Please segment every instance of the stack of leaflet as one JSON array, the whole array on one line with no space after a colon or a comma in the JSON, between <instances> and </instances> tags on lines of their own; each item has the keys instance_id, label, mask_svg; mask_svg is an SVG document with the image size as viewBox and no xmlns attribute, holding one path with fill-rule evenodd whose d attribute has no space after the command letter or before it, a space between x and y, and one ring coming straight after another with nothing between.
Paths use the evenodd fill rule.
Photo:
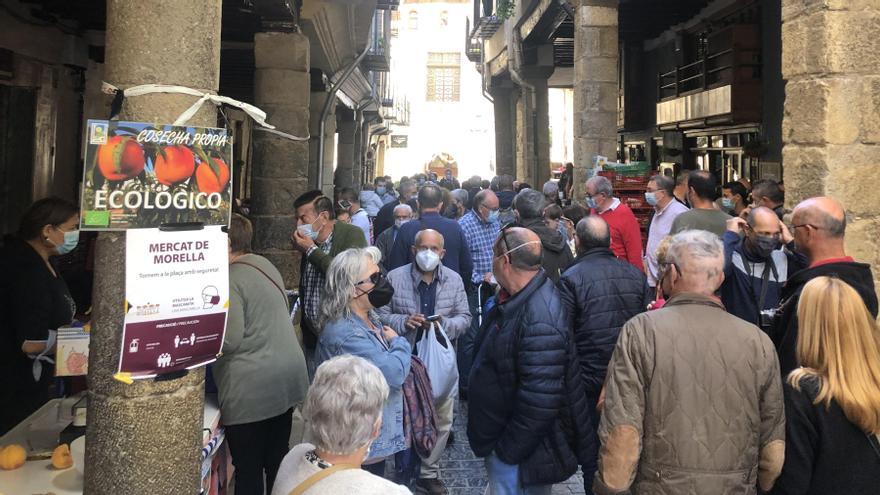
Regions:
<instances>
[{"instance_id":1,"label":"stack of leaflet","mask_svg":"<svg viewBox=\"0 0 880 495\"><path fill-rule=\"evenodd\" d=\"M84 326L73 326L59 327L57 335L56 366L56 376L83 376L87 374L88 368L89 344L90 337L88 325Z\"/></svg>"}]
</instances>

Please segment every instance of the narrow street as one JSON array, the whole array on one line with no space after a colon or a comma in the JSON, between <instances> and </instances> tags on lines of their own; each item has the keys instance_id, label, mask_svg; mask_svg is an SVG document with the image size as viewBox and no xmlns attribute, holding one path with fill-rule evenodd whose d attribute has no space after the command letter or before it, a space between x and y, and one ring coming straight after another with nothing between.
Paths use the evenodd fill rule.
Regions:
<instances>
[{"instance_id":1,"label":"narrow street","mask_svg":"<svg viewBox=\"0 0 880 495\"><path fill-rule=\"evenodd\" d=\"M447 446L441 462L441 477L449 490L450 495L483 495L487 482L486 474L482 459L475 457L468 444L466 431L467 419L467 403L458 403L456 409L455 421L453 427L455 444ZM564 483L558 484L553 487L553 495L576 495L585 493L582 476L579 472Z\"/></svg>"}]
</instances>

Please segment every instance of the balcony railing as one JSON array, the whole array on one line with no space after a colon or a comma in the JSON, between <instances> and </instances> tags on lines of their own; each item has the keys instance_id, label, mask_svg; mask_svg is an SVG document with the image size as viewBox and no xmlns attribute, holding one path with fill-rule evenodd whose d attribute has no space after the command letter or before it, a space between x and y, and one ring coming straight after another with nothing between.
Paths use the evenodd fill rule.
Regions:
<instances>
[{"instance_id":1,"label":"balcony railing","mask_svg":"<svg viewBox=\"0 0 880 495\"><path fill-rule=\"evenodd\" d=\"M735 83L760 80L760 46L750 46L755 40L749 39L749 44L738 41L745 37L756 37L754 26L732 26L714 34L710 41L718 38L720 46L715 50L711 50L711 43L699 60L677 67L672 70L658 75L658 97L659 101L677 97L695 92L707 90Z\"/></svg>"},{"instance_id":2,"label":"balcony railing","mask_svg":"<svg viewBox=\"0 0 880 495\"><path fill-rule=\"evenodd\" d=\"M471 30L470 19L466 19L465 43L466 49L466 56L471 62L478 63L482 63L482 44L480 40L471 36L472 31Z\"/></svg>"},{"instance_id":3,"label":"balcony railing","mask_svg":"<svg viewBox=\"0 0 880 495\"><path fill-rule=\"evenodd\" d=\"M365 71L390 72L390 48L391 28L390 11L377 10L374 15L373 24L373 36L370 42L371 44L369 51L362 61L361 66Z\"/></svg>"},{"instance_id":4,"label":"balcony railing","mask_svg":"<svg viewBox=\"0 0 880 495\"><path fill-rule=\"evenodd\" d=\"M378 10L397 10L400 4L400 0L378 0L376 8Z\"/></svg>"}]
</instances>

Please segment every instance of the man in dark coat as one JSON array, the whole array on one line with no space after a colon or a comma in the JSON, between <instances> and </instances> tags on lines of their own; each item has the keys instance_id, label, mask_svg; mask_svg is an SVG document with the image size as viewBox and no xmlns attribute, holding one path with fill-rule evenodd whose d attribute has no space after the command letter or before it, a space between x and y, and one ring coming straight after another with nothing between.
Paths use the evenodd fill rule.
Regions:
<instances>
[{"instance_id":1,"label":"man in dark coat","mask_svg":"<svg viewBox=\"0 0 880 495\"><path fill-rule=\"evenodd\" d=\"M870 265L856 262L845 253L844 242L846 218L843 206L831 197L814 197L806 200L797 205L792 214L792 226L796 249L807 258L810 264L808 268L799 271L790 277L782 291L781 304L776 313L773 327L770 336L777 348L783 378L798 366L795 353L798 331L797 308L801 291L808 281L820 276L835 276L852 286L861 296L867 308L875 319L878 314L878 302Z\"/></svg>"},{"instance_id":2,"label":"man in dark coat","mask_svg":"<svg viewBox=\"0 0 880 495\"><path fill-rule=\"evenodd\" d=\"M373 234L374 238L378 238L381 233L394 225L394 208L399 204L409 204L412 210L416 212L416 198L417 186L415 181L407 179L401 181L398 188L399 194L398 201L386 203L379 211L373 223Z\"/></svg>"},{"instance_id":3,"label":"man in dark coat","mask_svg":"<svg viewBox=\"0 0 880 495\"><path fill-rule=\"evenodd\" d=\"M498 304L491 309L476 339L477 354L470 375L469 409L467 432L471 448L477 456L484 457L491 493L521 493L524 487L549 494L551 484L564 481L576 472L578 464L595 464L596 438L592 423L593 408L587 402L568 319L556 288L541 269L542 244L535 233L523 228L515 227L502 231L493 248L493 272L502 289L498 295Z\"/></svg>"},{"instance_id":4,"label":"man in dark coat","mask_svg":"<svg viewBox=\"0 0 880 495\"><path fill-rule=\"evenodd\" d=\"M514 197L513 205L519 225L533 231L539 238L543 247L543 267L548 277L556 283L559 279L560 274L566 270L573 261L574 257L564 236L556 228L552 229L546 225L543 216L544 209L547 204L544 195L539 191L532 189L524 189Z\"/></svg>"},{"instance_id":5,"label":"man in dark coat","mask_svg":"<svg viewBox=\"0 0 880 495\"><path fill-rule=\"evenodd\" d=\"M645 274L631 264L616 257L610 248L611 241L610 230L606 222L599 216L589 216L579 221L576 227L575 243L578 256L573 265L564 272L559 283L560 297L570 319L569 327L573 328L581 375L586 391L587 402L592 409L597 406L607 370L621 327L632 317L644 311L652 298ZM585 489L587 493L591 493L594 470L589 470L584 466ZM598 427L598 414L594 414L594 427Z\"/></svg>"}]
</instances>

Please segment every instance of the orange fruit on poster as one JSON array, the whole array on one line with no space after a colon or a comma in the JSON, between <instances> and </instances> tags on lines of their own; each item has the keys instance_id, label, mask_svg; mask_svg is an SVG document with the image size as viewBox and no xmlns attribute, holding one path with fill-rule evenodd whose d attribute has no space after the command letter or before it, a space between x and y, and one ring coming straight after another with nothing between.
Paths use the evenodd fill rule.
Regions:
<instances>
[{"instance_id":1,"label":"orange fruit on poster","mask_svg":"<svg viewBox=\"0 0 880 495\"><path fill-rule=\"evenodd\" d=\"M154 169L157 180L162 184L170 186L184 181L193 175L195 168L195 157L190 149L182 145L166 146L156 155Z\"/></svg>"},{"instance_id":2,"label":"orange fruit on poster","mask_svg":"<svg viewBox=\"0 0 880 495\"><path fill-rule=\"evenodd\" d=\"M97 152L97 164L101 172L108 181L121 181L135 177L143 171L145 166L145 157L143 147L134 139L127 136L116 136L108 138L107 143L99 146Z\"/></svg>"},{"instance_id":3,"label":"orange fruit on poster","mask_svg":"<svg viewBox=\"0 0 880 495\"><path fill-rule=\"evenodd\" d=\"M207 194L215 193L219 193L224 190L229 181L230 175L229 167L222 159L211 157L216 167L217 172L206 162L201 163L196 170L196 181L200 191Z\"/></svg>"},{"instance_id":4,"label":"orange fruit on poster","mask_svg":"<svg viewBox=\"0 0 880 495\"><path fill-rule=\"evenodd\" d=\"M51 459L52 466L56 469L67 469L73 466L74 461L73 461L68 444L60 444L53 452Z\"/></svg>"},{"instance_id":5,"label":"orange fruit on poster","mask_svg":"<svg viewBox=\"0 0 880 495\"><path fill-rule=\"evenodd\" d=\"M24 465L26 461L27 455L26 450L21 445L14 444L3 447L0 447L0 469L7 470L14 470Z\"/></svg>"}]
</instances>

